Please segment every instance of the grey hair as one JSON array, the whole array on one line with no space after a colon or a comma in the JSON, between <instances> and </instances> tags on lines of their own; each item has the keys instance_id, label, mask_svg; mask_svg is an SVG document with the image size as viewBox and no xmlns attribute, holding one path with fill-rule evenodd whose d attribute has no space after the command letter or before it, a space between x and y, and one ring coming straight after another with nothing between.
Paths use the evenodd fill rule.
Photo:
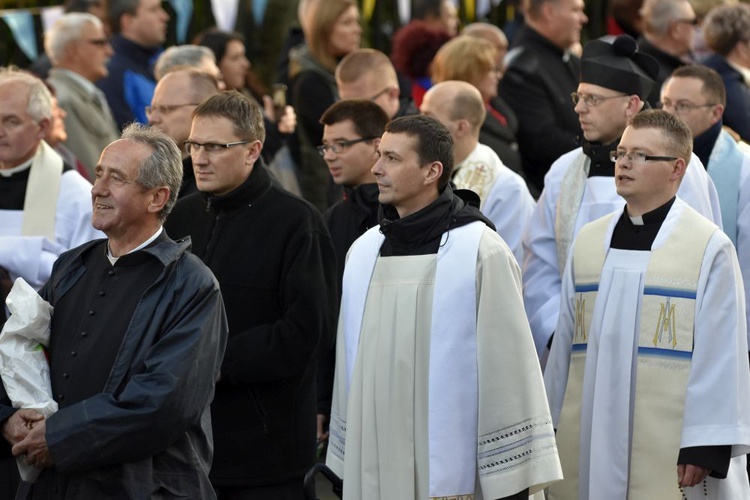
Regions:
<instances>
[{"instance_id":1,"label":"grey hair","mask_svg":"<svg viewBox=\"0 0 750 500\"><path fill-rule=\"evenodd\" d=\"M58 64L63 56L66 49L71 42L80 40L83 28L86 24L90 24L100 28L102 27L101 20L92 14L75 12L66 14L57 19L45 36L44 44L45 52L53 64Z\"/></svg>"},{"instance_id":2,"label":"grey hair","mask_svg":"<svg viewBox=\"0 0 750 500\"><path fill-rule=\"evenodd\" d=\"M216 60L213 51L207 47L196 45L182 45L180 46L173 46L164 51L158 58L155 64L154 73L157 81L161 79L170 69L178 67L198 67L204 59L209 59L216 64Z\"/></svg>"},{"instance_id":3,"label":"grey hair","mask_svg":"<svg viewBox=\"0 0 750 500\"><path fill-rule=\"evenodd\" d=\"M18 82L26 86L29 92L28 102L26 110L33 120L37 123L44 119L51 119L52 115L52 96L48 88L42 80L30 73L12 67L8 68L0 67L0 85Z\"/></svg>"},{"instance_id":4,"label":"grey hair","mask_svg":"<svg viewBox=\"0 0 750 500\"><path fill-rule=\"evenodd\" d=\"M666 35L669 29L671 23L680 17L679 4L685 3L689 4L688 0L645 0L639 12L644 22L645 31L660 35Z\"/></svg>"},{"instance_id":5,"label":"grey hair","mask_svg":"<svg viewBox=\"0 0 750 500\"><path fill-rule=\"evenodd\" d=\"M173 139L154 127L132 122L123 131L121 139L132 141L146 145L152 149L152 153L140 164L136 181L147 189L166 187L170 190L169 199L159 214L160 221L164 222L176 203L183 176L182 165L182 155Z\"/></svg>"}]
</instances>

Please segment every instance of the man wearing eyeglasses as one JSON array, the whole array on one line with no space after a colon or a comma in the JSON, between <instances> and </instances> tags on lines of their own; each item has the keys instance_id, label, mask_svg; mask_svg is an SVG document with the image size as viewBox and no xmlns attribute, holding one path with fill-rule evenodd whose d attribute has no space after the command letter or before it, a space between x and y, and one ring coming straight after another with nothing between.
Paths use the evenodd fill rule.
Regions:
<instances>
[{"instance_id":1,"label":"man wearing eyeglasses","mask_svg":"<svg viewBox=\"0 0 750 500\"><path fill-rule=\"evenodd\" d=\"M193 110L203 101L219 92L217 81L211 74L195 69L184 69L168 73L158 82L150 105L145 109L149 124L161 130L171 137L180 148L188 138L192 120L191 115ZM183 181L177 198L181 198L198 190L195 180L191 155L182 147L183 160Z\"/></svg>"},{"instance_id":2,"label":"man wearing eyeglasses","mask_svg":"<svg viewBox=\"0 0 750 500\"><path fill-rule=\"evenodd\" d=\"M723 128L722 116L726 103L725 87L720 75L712 69L699 65L679 67L666 82L661 92L661 108L683 120L692 132L694 153L701 159L716 187L719 196L724 231L736 247L745 284L745 298L750 301L750 222L750 155L742 150L733 136ZM747 310L750 315L750 306Z\"/></svg>"},{"instance_id":3,"label":"man wearing eyeglasses","mask_svg":"<svg viewBox=\"0 0 750 500\"><path fill-rule=\"evenodd\" d=\"M103 93L93 84L108 75L106 64L113 53L112 48L107 40L102 22L95 16L85 13L70 13L59 18L45 35L45 49L53 65L49 73L48 81L55 89L59 105L66 111L65 127L68 134L64 145L70 149L87 170L90 181L94 179L94 170L102 150L119 136L118 128Z\"/></svg>"},{"instance_id":4,"label":"man wearing eyeglasses","mask_svg":"<svg viewBox=\"0 0 750 500\"><path fill-rule=\"evenodd\" d=\"M540 358L544 359L556 325L560 304L561 277L570 247L581 226L622 206L624 200L615 192L614 166L609 157L630 120L646 107L644 100L654 86L658 68L653 58L638 51L635 40L624 34L611 44L598 40L590 42L583 48L581 82L572 97L585 139L583 146L560 157L553 165L545 179L545 188L539 199L525 235L524 290L525 305ZM697 157L693 155L679 194L690 206L720 225L721 217L716 190Z\"/></svg>"},{"instance_id":5,"label":"man wearing eyeglasses","mask_svg":"<svg viewBox=\"0 0 750 500\"><path fill-rule=\"evenodd\" d=\"M419 114L411 97L400 97L398 74L390 59L383 53L374 49L365 48L356 50L346 55L337 66L335 74L338 91L341 99L368 99L378 104L387 114L390 119L402 116Z\"/></svg>"},{"instance_id":6,"label":"man wearing eyeglasses","mask_svg":"<svg viewBox=\"0 0 750 500\"><path fill-rule=\"evenodd\" d=\"M343 281L342 305L336 346L336 370L331 417L331 431L326 464L343 479L345 500L406 500L472 498L524 500L561 476L540 370L522 307L520 270L511 251L494 230L491 221L457 195L449 184L454 158L454 146L449 130L436 119L422 115L397 118L387 125L378 147L379 158L371 169L377 180L382 217L379 224L356 240L349 251Z\"/></svg>"},{"instance_id":7,"label":"man wearing eyeglasses","mask_svg":"<svg viewBox=\"0 0 750 500\"><path fill-rule=\"evenodd\" d=\"M236 90L212 96L194 109L191 131L185 146L192 159L198 192L179 200L165 227L175 237L192 236L193 252L213 271L220 284L229 322L229 339L212 408L215 451L210 478L219 498L270 500L303 498L302 478L315 461L316 439L316 359L319 352L327 352L332 343L338 303L335 251L321 214L309 203L283 190L273 181L259 157L265 135L261 109Z\"/></svg>"},{"instance_id":8,"label":"man wearing eyeglasses","mask_svg":"<svg viewBox=\"0 0 750 500\"><path fill-rule=\"evenodd\" d=\"M656 85L646 100L654 107L658 103L660 90L664 82L674 70L689 63L692 56L697 18L694 10L689 0L645 0L640 10L643 30L638 42L641 51L655 58L659 66L659 72L656 78Z\"/></svg>"},{"instance_id":9,"label":"man wearing eyeglasses","mask_svg":"<svg viewBox=\"0 0 750 500\"><path fill-rule=\"evenodd\" d=\"M340 290L347 253L353 242L367 230L378 225L379 215L378 187L371 169L377 159L377 148L389 118L381 107L371 100L359 99L345 99L335 103L325 111L320 120L324 127L323 144L317 148L327 164L334 183L343 187L344 195L341 200L325 211L324 218L332 238L337 258L337 282ZM322 357L318 371L318 441L321 445L328 439L327 424L330 414L336 351L332 348Z\"/></svg>"},{"instance_id":10,"label":"man wearing eyeglasses","mask_svg":"<svg viewBox=\"0 0 750 500\"><path fill-rule=\"evenodd\" d=\"M567 260L559 319L544 377L565 479L550 487L548 499L647 499L688 498L731 499L750 498L744 455L750 448L750 369L748 365L745 308L742 279L734 246L720 228L691 208L677 195L691 156L692 140L689 128L678 118L662 110L648 110L634 116L614 151L616 191L627 201L625 207L583 226Z\"/></svg>"}]
</instances>

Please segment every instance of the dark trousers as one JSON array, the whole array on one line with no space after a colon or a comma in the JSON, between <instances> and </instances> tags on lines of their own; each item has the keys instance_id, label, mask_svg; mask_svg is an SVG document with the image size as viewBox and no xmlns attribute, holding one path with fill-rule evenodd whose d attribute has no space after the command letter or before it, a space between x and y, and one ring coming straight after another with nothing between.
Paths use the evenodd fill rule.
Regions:
<instances>
[{"instance_id":1,"label":"dark trousers","mask_svg":"<svg viewBox=\"0 0 750 500\"><path fill-rule=\"evenodd\" d=\"M218 486L214 485L214 489L217 495L217 500L304 500L303 485L302 479L278 485L266 486L256 486L252 487L244 486Z\"/></svg>"}]
</instances>

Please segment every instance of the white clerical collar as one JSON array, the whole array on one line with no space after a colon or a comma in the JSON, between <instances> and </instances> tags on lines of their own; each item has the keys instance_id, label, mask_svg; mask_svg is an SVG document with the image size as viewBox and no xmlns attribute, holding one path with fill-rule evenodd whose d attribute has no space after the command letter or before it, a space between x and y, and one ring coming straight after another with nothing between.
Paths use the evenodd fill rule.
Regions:
<instances>
[{"instance_id":1,"label":"white clerical collar","mask_svg":"<svg viewBox=\"0 0 750 500\"><path fill-rule=\"evenodd\" d=\"M633 225L642 226L644 225L643 217L641 216L637 216L635 217L629 216L630 220Z\"/></svg>"},{"instance_id":2,"label":"white clerical collar","mask_svg":"<svg viewBox=\"0 0 750 500\"><path fill-rule=\"evenodd\" d=\"M152 236L137 247L123 255L126 255L138 251L146 247L159 237L163 231L163 226L160 226L158 230ZM107 258L113 266L121 256L117 257L112 256L109 245L109 240L107 246Z\"/></svg>"},{"instance_id":3,"label":"white clerical collar","mask_svg":"<svg viewBox=\"0 0 750 500\"><path fill-rule=\"evenodd\" d=\"M7 169L0 169L0 176L5 177L10 177L15 174L25 170L31 167L34 159L33 155L28 161L21 164L15 167Z\"/></svg>"}]
</instances>

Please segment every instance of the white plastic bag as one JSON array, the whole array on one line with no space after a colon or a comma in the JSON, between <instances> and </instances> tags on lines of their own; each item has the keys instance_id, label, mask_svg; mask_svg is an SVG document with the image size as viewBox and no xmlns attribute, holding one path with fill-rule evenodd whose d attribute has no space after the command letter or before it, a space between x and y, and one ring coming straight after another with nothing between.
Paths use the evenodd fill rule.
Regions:
<instances>
[{"instance_id":1,"label":"white plastic bag","mask_svg":"<svg viewBox=\"0 0 750 500\"><path fill-rule=\"evenodd\" d=\"M57 411L58 407L52 396L49 366L42 348L48 345L53 307L41 298L37 292L21 278L17 278L5 301L11 314L0 333L0 375L7 394L15 408L33 409L47 417ZM34 482L42 470L28 465L19 457L17 462L21 478L28 482Z\"/></svg>"}]
</instances>

